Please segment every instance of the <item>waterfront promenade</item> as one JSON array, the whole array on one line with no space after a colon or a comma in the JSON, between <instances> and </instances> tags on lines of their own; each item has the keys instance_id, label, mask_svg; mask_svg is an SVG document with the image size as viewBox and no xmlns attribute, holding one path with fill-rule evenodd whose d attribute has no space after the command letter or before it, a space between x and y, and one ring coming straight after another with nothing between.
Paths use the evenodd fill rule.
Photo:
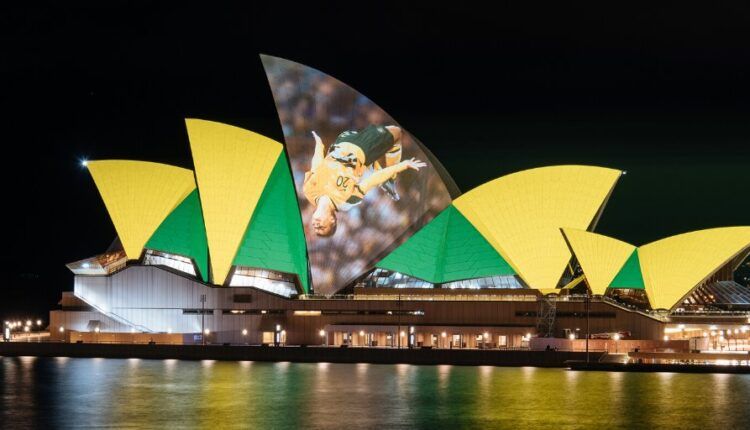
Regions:
<instances>
[{"instance_id":1,"label":"waterfront promenade","mask_svg":"<svg viewBox=\"0 0 750 430\"><path fill-rule=\"evenodd\" d=\"M203 360L230 360L350 363L396 364L435 364L558 367L565 367L565 362L571 360L585 360L586 352L560 351L424 349L390 348L349 348L310 346L305 347L293 346L274 347L269 346L217 345L107 344L85 343L23 342L0 342L0 356L79 357ZM599 359L603 352L590 352L590 359L594 361Z\"/></svg>"}]
</instances>

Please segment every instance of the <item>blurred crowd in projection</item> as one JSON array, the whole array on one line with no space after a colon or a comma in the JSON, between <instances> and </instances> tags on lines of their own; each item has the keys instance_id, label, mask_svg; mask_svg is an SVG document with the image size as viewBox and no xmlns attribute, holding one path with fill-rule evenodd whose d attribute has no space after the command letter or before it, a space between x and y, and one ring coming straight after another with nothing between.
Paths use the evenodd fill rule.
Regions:
<instances>
[{"instance_id":1,"label":"blurred crowd in projection","mask_svg":"<svg viewBox=\"0 0 750 430\"><path fill-rule=\"evenodd\" d=\"M382 189L377 187L366 193L362 202L345 212L339 211L336 232L330 237L317 237L311 226L311 218L315 208L302 193L305 172L309 170L315 148L314 131L321 137L327 151L330 146L342 132L349 130L361 130L370 125L397 125L395 121L371 101L340 81L316 70L287 60L264 56L263 61L276 104L291 163L305 230L314 289L318 294L333 294L368 271L385 254L396 247L449 204L451 199L444 183L414 138L404 131L402 138L402 160L414 158L427 162L427 166L418 171L407 170L397 175L395 182L400 199L396 202ZM372 172L367 168L364 177Z\"/></svg>"}]
</instances>

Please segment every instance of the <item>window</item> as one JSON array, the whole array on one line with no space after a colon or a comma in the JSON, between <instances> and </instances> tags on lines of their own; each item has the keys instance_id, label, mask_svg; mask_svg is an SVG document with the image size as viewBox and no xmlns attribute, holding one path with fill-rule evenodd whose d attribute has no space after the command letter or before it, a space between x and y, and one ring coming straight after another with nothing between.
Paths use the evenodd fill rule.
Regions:
<instances>
[{"instance_id":1,"label":"window","mask_svg":"<svg viewBox=\"0 0 750 430\"><path fill-rule=\"evenodd\" d=\"M230 282L230 287L252 287L256 288L286 297L290 297L297 294L296 279L295 275L280 272L237 266Z\"/></svg>"},{"instance_id":2,"label":"window","mask_svg":"<svg viewBox=\"0 0 750 430\"><path fill-rule=\"evenodd\" d=\"M175 254L173 254L147 249L144 257L143 264L148 265L163 266L168 267L193 276L196 276L195 266L190 258L185 257Z\"/></svg>"}]
</instances>

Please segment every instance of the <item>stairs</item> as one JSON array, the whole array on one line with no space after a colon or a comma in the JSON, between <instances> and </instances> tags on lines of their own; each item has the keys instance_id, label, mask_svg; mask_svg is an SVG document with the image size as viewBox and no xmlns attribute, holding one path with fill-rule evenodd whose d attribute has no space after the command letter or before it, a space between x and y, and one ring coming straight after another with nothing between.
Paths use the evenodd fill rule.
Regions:
<instances>
[{"instance_id":1,"label":"stairs","mask_svg":"<svg viewBox=\"0 0 750 430\"><path fill-rule=\"evenodd\" d=\"M556 315L556 308L557 300L551 300L545 296L544 296L539 299L540 309L538 314L537 327L537 332L539 337L554 337L554 327Z\"/></svg>"}]
</instances>

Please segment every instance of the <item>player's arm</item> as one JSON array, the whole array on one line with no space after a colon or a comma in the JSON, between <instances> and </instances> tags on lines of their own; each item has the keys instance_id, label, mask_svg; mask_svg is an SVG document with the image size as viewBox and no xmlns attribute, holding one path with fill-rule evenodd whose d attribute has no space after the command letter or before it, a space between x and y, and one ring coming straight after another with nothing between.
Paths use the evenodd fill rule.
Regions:
<instances>
[{"instance_id":1,"label":"player's arm","mask_svg":"<svg viewBox=\"0 0 750 430\"><path fill-rule=\"evenodd\" d=\"M320 164L324 158L324 145L321 138L317 134L315 131L312 131L312 134L315 140L315 148L313 157L311 163L311 171L314 171Z\"/></svg>"},{"instance_id":2,"label":"player's arm","mask_svg":"<svg viewBox=\"0 0 750 430\"><path fill-rule=\"evenodd\" d=\"M402 132L401 128L397 126L390 125L385 127L391 134L393 136L394 142L395 143L400 143Z\"/></svg>"},{"instance_id":3,"label":"player's arm","mask_svg":"<svg viewBox=\"0 0 750 430\"><path fill-rule=\"evenodd\" d=\"M411 159L403 161L395 165L378 170L362 181L358 185L364 195L371 189L378 186L394 176L395 175L408 169L412 169L416 171L423 167L426 167L426 163L423 162L412 157Z\"/></svg>"}]
</instances>

